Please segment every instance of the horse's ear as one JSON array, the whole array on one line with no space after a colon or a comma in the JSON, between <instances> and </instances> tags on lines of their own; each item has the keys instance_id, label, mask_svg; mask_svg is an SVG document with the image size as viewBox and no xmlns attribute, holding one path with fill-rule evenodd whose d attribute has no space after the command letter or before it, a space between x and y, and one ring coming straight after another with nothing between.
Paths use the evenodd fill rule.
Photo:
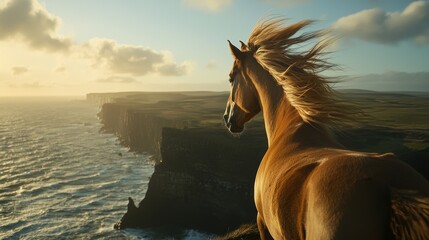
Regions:
<instances>
[{"instance_id":1,"label":"horse's ear","mask_svg":"<svg viewBox=\"0 0 429 240\"><path fill-rule=\"evenodd\" d=\"M241 50L243 51L248 50L248 46L243 42L241 40L239 41L241 45Z\"/></svg>"},{"instance_id":2,"label":"horse's ear","mask_svg":"<svg viewBox=\"0 0 429 240\"><path fill-rule=\"evenodd\" d=\"M243 52L241 52L241 50L236 47L228 40L229 45L231 52L235 59L241 60L243 57Z\"/></svg>"}]
</instances>

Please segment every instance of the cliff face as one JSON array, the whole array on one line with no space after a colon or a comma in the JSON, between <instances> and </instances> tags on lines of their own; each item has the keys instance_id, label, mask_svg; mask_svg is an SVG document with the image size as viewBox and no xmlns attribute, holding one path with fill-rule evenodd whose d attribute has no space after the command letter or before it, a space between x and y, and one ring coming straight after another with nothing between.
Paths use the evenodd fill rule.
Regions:
<instances>
[{"instance_id":1,"label":"cliff face","mask_svg":"<svg viewBox=\"0 0 429 240\"><path fill-rule=\"evenodd\" d=\"M133 96L140 96L143 94L140 92L120 92L116 93L88 93L86 96L86 100L91 103L95 104L101 107L103 104L110 103L127 101Z\"/></svg>"},{"instance_id":2,"label":"cliff face","mask_svg":"<svg viewBox=\"0 0 429 240\"><path fill-rule=\"evenodd\" d=\"M223 126L221 118L227 95L226 93L197 92L157 93L137 93L130 92L124 93L87 94L88 101L97 104L101 104L101 110L98 115L101 119L103 126L102 131L113 133L117 135L123 145L129 147L131 151L142 152L147 152L153 154L159 159L160 153L161 133L163 127L183 128L204 126L210 128Z\"/></svg>"},{"instance_id":3,"label":"cliff face","mask_svg":"<svg viewBox=\"0 0 429 240\"><path fill-rule=\"evenodd\" d=\"M88 102L95 104L99 106L101 106L106 103L108 103L115 102L115 98L112 96L105 94L90 93L86 95L86 98Z\"/></svg>"},{"instance_id":4,"label":"cliff face","mask_svg":"<svg viewBox=\"0 0 429 240\"><path fill-rule=\"evenodd\" d=\"M159 158L160 154L161 132L163 127L169 127L184 128L191 124L187 121L173 118L169 119L154 115L148 112L141 111L134 109L126 104L116 103L107 103L103 105L99 115L102 121L103 125L102 131L113 133L117 135L123 145L129 147L131 151L140 152L147 152L153 154Z\"/></svg>"},{"instance_id":5,"label":"cliff face","mask_svg":"<svg viewBox=\"0 0 429 240\"><path fill-rule=\"evenodd\" d=\"M235 138L223 129L182 129L164 128L162 134L161 152L163 161L155 167L155 172L151 179L146 196L140 203L138 207L130 206L128 212L116 228L135 227L173 226L193 228L222 233L235 228L244 223L253 223L256 218L256 211L253 198L253 184L258 166L267 147L266 143L265 132L260 130L247 133L239 138Z\"/></svg>"}]
</instances>

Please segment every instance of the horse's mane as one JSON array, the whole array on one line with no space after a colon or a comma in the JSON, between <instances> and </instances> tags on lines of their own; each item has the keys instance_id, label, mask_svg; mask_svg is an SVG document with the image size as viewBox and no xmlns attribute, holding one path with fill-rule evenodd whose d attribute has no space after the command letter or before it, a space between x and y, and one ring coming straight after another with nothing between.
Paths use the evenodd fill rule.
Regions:
<instances>
[{"instance_id":1,"label":"horse's mane","mask_svg":"<svg viewBox=\"0 0 429 240\"><path fill-rule=\"evenodd\" d=\"M294 36L298 31L312 23L314 21L308 20L301 21L289 26L283 26L285 19L271 18L260 22L256 25L251 34L248 41L248 50L253 52L256 60L264 69L268 71L283 89L287 98L292 106L294 106L304 121L310 123L315 123L330 127L336 126L340 123L345 124L354 122L352 114L355 110L343 102L329 84L336 82L334 78L325 77L320 74L323 71L338 66L329 62L323 57L327 53L322 51L333 42L333 38L327 38L326 31L317 31L302 34L298 36ZM302 44L315 39L321 39L313 47L308 50L300 52L297 51Z\"/></svg>"}]
</instances>

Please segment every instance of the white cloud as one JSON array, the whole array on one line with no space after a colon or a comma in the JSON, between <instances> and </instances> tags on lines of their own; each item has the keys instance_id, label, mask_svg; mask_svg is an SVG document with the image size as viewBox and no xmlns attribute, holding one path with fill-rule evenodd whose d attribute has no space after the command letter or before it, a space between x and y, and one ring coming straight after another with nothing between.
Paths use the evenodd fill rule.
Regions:
<instances>
[{"instance_id":1,"label":"white cloud","mask_svg":"<svg viewBox=\"0 0 429 240\"><path fill-rule=\"evenodd\" d=\"M341 18L332 25L332 29L347 38L356 38L372 42L392 44L402 41L413 39L417 44L425 44L429 43L429 2L423 1L414 1L407 6L402 12L385 12L384 10L376 8L366 10L347 16Z\"/></svg>"},{"instance_id":2,"label":"white cloud","mask_svg":"<svg viewBox=\"0 0 429 240\"><path fill-rule=\"evenodd\" d=\"M0 40L15 40L17 39L26 43L31 47L35 49L41 49L49 51L67 51L72 44L72 40L58 35L57 32L59 26L61 22L59 18L50 14L35 0L10 0L3 2L0 7Z\"/></svg>"},{"instance_id":3,"label":"white cloud","mask_svg":"<svg viewBox=\"0 0 429 240\"><path fill-rule=\"evenodd\" d=\"M29 71L30 70L26 67L18 66L17 67L13 67L12 70L12 75L20 75L25 73Z\"/></svg>"},{"instance_id":4,"label":"white cloud","mask_svg":"<svg viewBox=\"0 0 429 240\"><path fill-rule=\"evenodd\" d=\"M219 11L224 8L228 7L232 2L232 0L183 0L184 3L188 6L207 11L215 12Z\"/></svg>"},{"instance_id":5,"label":"white cloud","mask_svg":"<svg viewBox=\"0 0 429 240\"><path fill-rule=\"evenodd\" d=\"M167 51L158 51L142 46L120 44L113 40L107 39L93 39L82 45L74 44L73 39L63 37L58 34L58 29L61 22L60 18L51 14L36 0L0 0L0 41L19 41L34 49L43 50L50 52L54 52L58 51L65 52L69 51L78 54L68 55L68 57L75 57L80 54L87 58L93 60L95 67L104 67L103 70L107 69L113 75L120 74L126 74L134 76L143 76L148 74L152 74L162 76L181 76L187 74L191 66L189 62L177 63L175 62L171 53ZM14 75L22 74L26 70L17 68L12 70ZM63 72L67 69L63 65L53 70L57 73Z\"/></svg>"},{"instance_id":6,"label":"white cloud","mask_svg":"<svg viewBox=\"0 0 429 240\"><path fill-rule=\"evenodd\" d=\"M157 69L158 74L162 76L181 76L185 75L189 72L190 72L192 67L192 63L190 61L186 61L180 64L177 64L173 62L169 62L158 65L156 69Z\"/></svg>"},{"instance_id":7,"label":"white cloud","mask_svg":"<svg viewBox=\"0 0 429 240\"><path fill-rule=\"evenodd\" d=\"M176 64L172 59L171 53L167 52L160 52L141 46L120 44L112 40L106 39L91 39L83 48L85 55L94 61L95 66L101 66L106 68L113 73L118 74L128 74L134 76L142 76L150 74L155 74L163 76L178 76L185 75L189 69L189 63Z\"/></svg>"}]
</instances>

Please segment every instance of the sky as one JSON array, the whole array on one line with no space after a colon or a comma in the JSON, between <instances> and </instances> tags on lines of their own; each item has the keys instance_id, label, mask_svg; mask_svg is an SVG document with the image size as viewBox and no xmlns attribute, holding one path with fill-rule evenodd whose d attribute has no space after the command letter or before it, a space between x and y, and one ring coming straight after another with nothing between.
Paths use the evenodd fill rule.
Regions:
<instances>
[{"instance_id":1,"label":"sky","mask_svg":"<svg viewBox=\"0 0 429 240\"><path fill-rule=\"evenodd\" d=\"M333 0L329 1L315 0L125 0L0 0L0 96L60 96L83 95L90 92L209 90L207 91L229 91L228 75L233 61L227 43L229 39L238 46L239 40L246 41L254 25L260 20L274 15L287 18L286 25L305 19L318 20L306 30L310 31L328 28L340 38L331 48L330 60L341 66L342 70L325 74L347 76L348 80L336 87L365 89L379 91L429 91L429 1L388 0Z\"/></svg>"}]
</instances>

